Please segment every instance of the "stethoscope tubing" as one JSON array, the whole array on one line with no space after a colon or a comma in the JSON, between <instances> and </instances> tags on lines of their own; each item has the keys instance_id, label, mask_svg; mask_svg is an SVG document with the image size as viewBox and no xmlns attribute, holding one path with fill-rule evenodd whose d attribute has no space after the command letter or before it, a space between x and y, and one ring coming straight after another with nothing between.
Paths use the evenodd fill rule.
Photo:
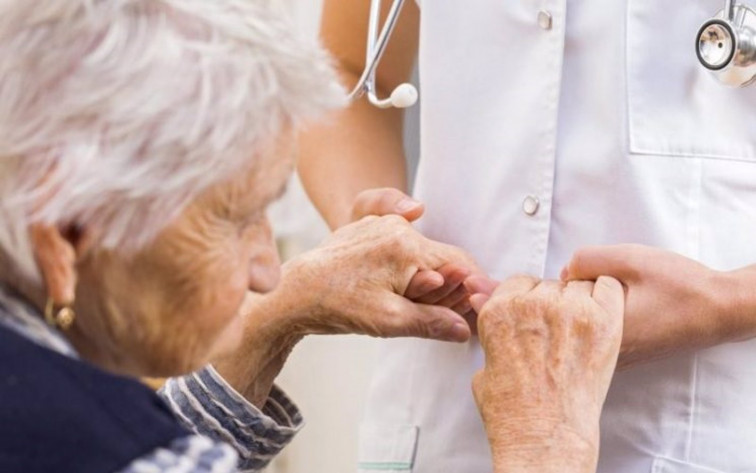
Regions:
<instances>
[{"instance_id":1,"label":"stethoscope tubing","mask_svg":"<svg viewBox=\"0 0 756 473\"><path fill-rule=\"evenodd\" d=\"M349 100L353 101L360 98L366 93L373 93L375 90L375 73L380 62L386 50L390 38L398 21L399 16L405 0L394 0L386 21L376 42L375 35L379 21L380 11L380 0L373 0L371 6L368 44L366 62L366 66L359 80L349 95Z\"/></svg>"}]
</instances>

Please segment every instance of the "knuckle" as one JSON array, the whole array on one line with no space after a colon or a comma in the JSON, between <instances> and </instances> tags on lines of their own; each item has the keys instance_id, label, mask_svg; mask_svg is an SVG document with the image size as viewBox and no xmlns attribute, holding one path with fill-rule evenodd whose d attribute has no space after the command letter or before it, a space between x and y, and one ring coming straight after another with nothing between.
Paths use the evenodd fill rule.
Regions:
<instances>
[{"instance_id":1,"label":"knuckle","mask_svg":"<svg viewBox=\"0 0 756 473\"><path fill-rule=\"evenodd\" d=\"M387 234L389 235L391 244L405 250L410 250L414 251L417 248L421 235L412 228L411 226L402 216L390 215L385 217L387 224L390 228L390 230Z\"/></svg>"},{"instance_id":2,"label":"knuckle","mask_svg":"<svg viewBox=\"0 0 756 473\"><path fill-rule=\"evenodd\" d=\"M538 283L538 288L550 294L553 293L558 295L567 284L561 281L547 280L540 280ZM539 298L543 299L546 297L541 297Z\"/></svg>"},{"instance_id":3,"label":"knuckle","mask_svg":"<svg viewBox=\"0 0 756 473\"><path fill-rule=\"evenodd\" d=\"M579 335L586 338L596 333L599 328L599 325L596 318L591 314L583 312L571 318L571 323L574 331Z\"/></svg>"},{"instance_id":4,"label":"knuckle","mask_svg":"<svg viewBox=\"0 0 756 473\"><path fill-rule=\"evenodd\" d=\"M578 338L587 339L594 339L610 330L611 321L594 305L583 302L578 304L573 304L571 310L569 306L564 308L565 319L568 320L573 332Z\"/></svg>"},{"instance_id":5,"label":"knuckle","mask_svg":"<svg viewBox=\"0 0 756 473\"><path fill-rule=\"evenodd\" d=\"M397 303L392 305L387 306L384 320L385 330L384 336L388 336L393 337L400 336L404 337L408 336L432 339L437 339L443 337L449 327L447 321L441 317L434 317L433 315L420 310L408 310Z\"/></svg>"},{"instance_id":6,"label":"knuckle","mask_svg":"<svg viewBox=\"0 0 756 473\"><path fill-rule=\"evenodd\" d=\"M414 334L412 327L408 322L408 317L406 317L403 311L395 304L387 304L383 314L383 321L382 325L384 328L381 335L390 337L408 335Z\"/></svg>"},{"instance_id":7,"label":"knuckle","mask_svg":"<svg viewBox=\"0 0 756 473\"><path fill-rule=\"evenodd\" d=\"M422 327L422 331L427 338L435 339L439 339L445 335L449 328L449 323L445 320L437 318L432 318L434 319L419 322Z\"/></svg>"},{"instance_id":8,"label":"knuckle","mask_svg":"<svg viewBox=\"0 0 756 473\"><path fill-rule=\"evenodd\" d=\"M361 221L363 226L376 225L379 220L381 218L375 215L365 215L359 220Z\"/></svg>"},{"instance_id":9,"label":"knuckle","mask_svg":"<svg viewBox=\"0 0 756 473\"><path fill-rule=\"evenodd\" d=\"M595 283L595 287L596 286L609 290L617 291L618 292L622 290L622 284L616 278L609 276L600 276Z\"/></svg>"},{"instance_id":10,"label":"knuckle","mask_svg":"<svg viewBox=\"0 0 756 473\"><path fill-rule=\"evenodd\" d=\"M543 309L543 301L539 298L526 295L518 295L510 298L506 306L507 312L512 315L521 318L539 314Z\"/></svg>"}]
</instances>

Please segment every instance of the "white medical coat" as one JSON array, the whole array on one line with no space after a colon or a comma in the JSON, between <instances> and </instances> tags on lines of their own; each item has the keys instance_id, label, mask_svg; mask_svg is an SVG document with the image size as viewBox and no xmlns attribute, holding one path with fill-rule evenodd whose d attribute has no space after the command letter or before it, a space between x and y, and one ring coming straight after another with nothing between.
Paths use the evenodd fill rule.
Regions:
<instances>
[{"instance_id":1,"label":"white medical coat","mask_svg":"<svg viewBox=\"0 0 756 473\"><path fill-rule=\"evenodd\" d=\"M584 245L640 243L681 253L722 271L756 263L756 86L735 90L721 86L698 64L694 47L697 28L723 6L719 0L422 0L420 63L421 97L421 157L415 193L428 207L420 228L427 236L466 248L493 277L502 278L521 272L555 279L575 250ZM756 341L729 344L644 365L615 376L602 420L600 473L739 473L756 471ZM414 340L386 341L373 383L360 442L360 471L435 473L491 473L489 446L471 394L470 379L484 362L478 342L460 345Z\"/></svg>"}]
</instances>

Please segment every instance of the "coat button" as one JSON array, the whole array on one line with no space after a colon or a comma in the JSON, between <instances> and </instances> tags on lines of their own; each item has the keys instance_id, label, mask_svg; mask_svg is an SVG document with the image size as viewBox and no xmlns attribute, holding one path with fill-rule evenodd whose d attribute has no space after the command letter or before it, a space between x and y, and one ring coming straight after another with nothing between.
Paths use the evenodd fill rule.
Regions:
<instances>
[{"instance_id":1,"label":"coat button","mask_svg":"<svg viewBox=\"0 0 756 473\"><path fill-rule=\"evenodd\" d=\"M540 202L538 198L534 196L530 195L524 199L522 206L524 213L529 216L533 216L536 215L540 207Z\"/></svg>"},{"instance_id":2,"label":"coat button","mask_svg":"<svg viewBox=\"0 0 756 473\"><path fill-rule=\"evenodd\" d=\"M553 23L553 18L550 12L544 10L540 10L538 14L538 24L542 29L547 30L551 30Z\"/></svg>"}]
</instances>

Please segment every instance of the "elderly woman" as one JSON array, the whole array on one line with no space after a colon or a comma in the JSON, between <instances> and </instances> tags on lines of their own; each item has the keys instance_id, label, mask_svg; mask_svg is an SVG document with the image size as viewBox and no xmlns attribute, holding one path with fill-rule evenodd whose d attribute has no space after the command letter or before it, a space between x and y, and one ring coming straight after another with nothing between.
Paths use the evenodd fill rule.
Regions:
<instances>
[{"instance_id":1,"label":"elderly woman","mask_svg":"<svg viewBox=\"0 0 756 473\"><path fill-rule=\"evenodd\" d=\"M323 51L297 36L268 2L233 0L5 0L0 3L0 299L0 472L227 472L260 470L277 454L303 424L297 408L273 382L294 345L307 334L358 333L376 336L414 336L462 342L471 336L466 320L446 306L468 309L447 298L455 285L437 281L443 267L473 267L462 251L424 239L401 216L366 217L340 230L319 248L280 267L264 208L280 194L293 167L293 135L302 123L344 101ZM469 280L472 304L482 312L481 329L492 363L475 384L494 447L504 462L525 461L510 446L519 433L512 430L511 414L529 392L516 389L502 398L501 371L524 361L497 348L498 331L519 314L529 312L531 320L552 321L565 310L559 298L545 299L539 284L502 288L483 306L493 288L482 278ZM584 329L557 369L601 365L597 375L581 385L587 394L579 408L592 412L586 431L590 438L616 355L621 299L612 283L591 293L592 284L570 291L577 307L569 313ZM158 396L135 379L142 376L172 377ZM563 388L574 381L575 369L549 385ZM556 343L573 332L552 330L544 343ZM413 303L406 295L427 301L441 283L447 289L431 298L439 304ZM556 390L541 398L552 403L563 391ZM522 379L543 372L520 369ZM513 347L525 339L509 332ZM538 402L524 403L538 411Z\"/></svg>"}]
</instances>

